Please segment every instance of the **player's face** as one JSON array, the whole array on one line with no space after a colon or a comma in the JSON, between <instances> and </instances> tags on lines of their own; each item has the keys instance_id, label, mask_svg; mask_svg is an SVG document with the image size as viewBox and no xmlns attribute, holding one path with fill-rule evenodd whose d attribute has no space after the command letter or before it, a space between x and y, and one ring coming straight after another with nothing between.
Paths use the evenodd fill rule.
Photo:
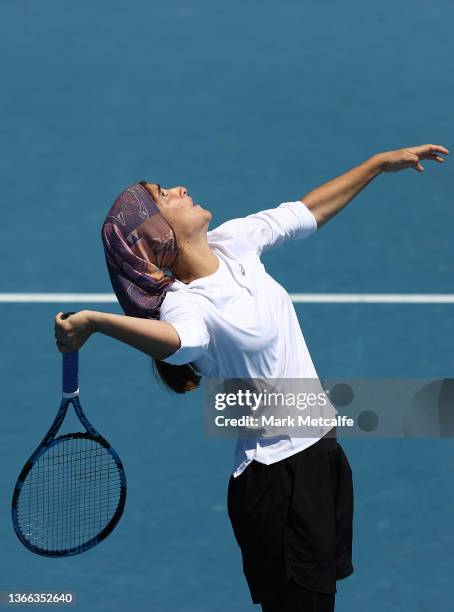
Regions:
<instances>
[{"instance_id":1,"label":"player's face","mask_svg":"<svg viewBox=\"0 0 454 612\"><path fill-rule=\"evenodd\" d=\"M147 183L143 186L149 191L161 212L172 227L177 238L184 238L189 237L199 232L203 229L207 229L212 216L210 211L195 203L189 195L186 188L180 186L167 189L162 188L159 184L153 183Z\"/></svg>"}]
</instances>

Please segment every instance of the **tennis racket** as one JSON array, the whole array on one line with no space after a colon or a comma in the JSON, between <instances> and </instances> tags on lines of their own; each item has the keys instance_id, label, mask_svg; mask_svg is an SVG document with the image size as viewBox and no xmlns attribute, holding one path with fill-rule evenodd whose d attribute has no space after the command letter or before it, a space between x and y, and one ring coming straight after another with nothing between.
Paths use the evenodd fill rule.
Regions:
<instances>
[{"instance_id":1,"label":"tennis racket","mask_svg":"<svg viewBox=\"0 0 454 612\"><path fill-rule=\"evenodd\" d=\"M59 557L75 555L93 547L107 537L118 523L123 513L126 497L126 480L123 466L116 452L87 419L80 404L78 381L78 351L63 354L63 393L59 410L49 430L22 469L15 486L12 501L12 518L15 531L19 539L31 551L42 556ZM74 407L75 412L85 431L55 437L63 422L70 404ZM69 317L72 313L64 313L63 318Z\"/></svg>"}]
</instances>

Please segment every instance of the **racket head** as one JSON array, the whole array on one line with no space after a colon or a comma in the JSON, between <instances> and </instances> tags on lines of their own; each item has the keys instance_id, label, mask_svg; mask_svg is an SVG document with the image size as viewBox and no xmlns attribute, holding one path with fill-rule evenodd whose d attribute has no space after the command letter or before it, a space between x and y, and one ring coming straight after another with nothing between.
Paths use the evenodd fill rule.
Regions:
<instances>
[{"instance_id":1,"label":"racket head","mask_svg":"<svg viewBox=\"0 0 454 612\"><path fill-rule=\"evenodd\" d=\"M122 463L118 455L105 438L98 434L77 432L64 435L40 445L23 467L14 489L12 503L12 518L15 531L22 544L33 552L42 556L59 557L75 555L95 546L108 536L118 523L124 511L126 496L126 478ZM71 402L79 401L74 397Z\"/></svg>"}]
</instances>

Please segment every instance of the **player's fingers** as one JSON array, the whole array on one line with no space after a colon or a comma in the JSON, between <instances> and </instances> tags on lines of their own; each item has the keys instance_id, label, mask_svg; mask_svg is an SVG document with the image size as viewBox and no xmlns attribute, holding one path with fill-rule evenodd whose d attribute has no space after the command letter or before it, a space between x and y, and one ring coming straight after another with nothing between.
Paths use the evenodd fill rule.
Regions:
<instances>
[{"instance_id":1,"label":"player's fingers","mask_svg":"<svg viewBox=\"0 0 454 612\"><path fill-rule=\"evenodd\" d=\"M435 152L432 150L426 149L428 150L419 151L419 152L412 150L414 151L409 150L420 159L431 159L435 158L442 159L446 159L439 154L441 152Z\"/></svg>"},{"instance_id":2,"label":"player's fingers","mask_svg":"<svg viewBox=\"0 0 454 612\"><path fill-rule=\"evenodd\" d=\"M67 331L70 324L68 324L67 320L61 318L62 313L58 313L55 318L54 328L55 334L56 334Z\"/></svg>"},{"instance_id":3,"label":"player's fingers","mask_svg":"<svg viewBox=\"0 0 454 612\"><path fill-rule=\"evenodd\" d=\"M430 145L431 149L431 151L437 151L445 154L449 154L449 150L446 148L440 145Z\"/></svg>"},{"instance_id":4,"label":"player's fingers","mask_svg":"<svg viewBox=\"0 0 454 612\"><path fill-rule=\"evenodd\" d=\"M422 156L422 158L427 159L432 159L438 162L443 163L445 160L446 159L434 153L427 153Z\"/></svg>"},{"instance_id":5,"label":"player's fingers","mask_svg":"<svg viewBox=\"0 0 454 612\"><path fill-rule=\"evenodd\" d=\"M62 322L59 316L63 313L59 313L55 316L54 321L54 330L56 335L57 333L57 332L60 328L61 330Z\"/></svg>"},{"instance_id":6,"label":"player's fingers","mask_svg":"<svg viewBox=\"0 0 454 612\"><path fill-rule=\"evenodd\" d=\"M423 155L438 152L446 154L449 154L449 150L444 147L440 145L427 144L415 147L412 147L409 149L419 155Z\"/></svg>"}]
</instances>

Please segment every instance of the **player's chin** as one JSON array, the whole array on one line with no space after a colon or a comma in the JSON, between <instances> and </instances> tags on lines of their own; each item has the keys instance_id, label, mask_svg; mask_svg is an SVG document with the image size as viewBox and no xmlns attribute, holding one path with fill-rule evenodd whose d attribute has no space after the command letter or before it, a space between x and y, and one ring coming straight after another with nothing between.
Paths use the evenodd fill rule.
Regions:
<instances>
[{"instance_id":1,"label":"player's chin","mask_svg":"<svg viewBox=\"0 0 454 612\"><path fill-rule=\"evenodd\" d=\"M208 210L202 207L202 206L198 204L194 206L197 208L201 215L203 215L207 220L211 220L212 216L212 213Z\"/></svg>"}]
</instances>

